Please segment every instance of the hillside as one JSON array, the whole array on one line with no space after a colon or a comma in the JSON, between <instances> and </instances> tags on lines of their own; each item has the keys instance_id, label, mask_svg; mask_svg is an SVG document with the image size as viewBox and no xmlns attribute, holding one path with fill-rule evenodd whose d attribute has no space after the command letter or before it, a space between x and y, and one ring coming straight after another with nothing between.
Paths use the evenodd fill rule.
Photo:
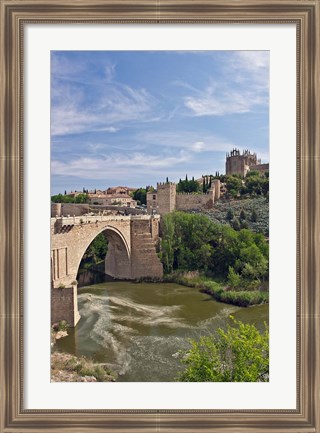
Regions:
<instances>
[{"instance_id":1,"label":"hillside","mask_svg":"<svg viewBox=\"0 0 320 433\"><path fill-rule=\"evenodd\" d=\"M207 210L190 210L189 213L200 213L208 216L213 222L220 224L228 224L232 225L235 219L239 220L241 211L243 210L245 214L245 220L249 229L253 231L262 233L267 237L269 234L269 204L265 197L259 197L255 198L250 198L238 200L220 200L215 203L213 209ZM231 221L228 220L227 215L230 208L234 215ZM256 211L256 222L252 221L252 212Z\"/></svg>"}]
</instances>

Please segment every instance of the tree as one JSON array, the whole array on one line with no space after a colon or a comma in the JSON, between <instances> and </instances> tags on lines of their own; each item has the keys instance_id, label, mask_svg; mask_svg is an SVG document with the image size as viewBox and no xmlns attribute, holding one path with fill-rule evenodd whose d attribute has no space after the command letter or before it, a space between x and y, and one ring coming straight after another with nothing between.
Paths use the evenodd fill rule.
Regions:
<instances>
[{"instance_id":1,"label":"tree","mask_svg":"<svg viewBox=\"0 0 320 433\"><path fill-rule=\"evenodd\" d=\"M169 213L163 217L163 235L161 245L161 258L164 268L165 272L169 273L173 271L174 259L175 237L175 230L174 223L173 219Z\"/></svg>"},{"instance_id":2,"label":"tree","mask_svg":"<svg viewBox=\"0 0 320 433\"><path fill-rule=\"evenodd\" d=\"M219 328L216 333L209 336L201 337L199 341L191 341L191 348L183 355L182 362L187 365L186 369L177 380L187 382L267 382L269 379L269 331L266 324L262 335L254 325L244 323L236 320L231 316L232 326L229 323L226 330Z\"/></svg>"},{"instance_id":3,"label":"tree","mask_svg":"<svg viewBox=\"0 0 320 433\"><path fill-rule=\"evenodd\" d=\"M86 193L80 193L82 194L78 194L75 198L75 203L87 203L89 200L88 194Z\"/></svg>"},{"instance_id":4,"label":"tree","mask_svg":"<svg viewBox=\"0 0 320 433\"><path fill-rule=\"evenodd\" d=\"M246 220L246 214L244 210L242 209L240 213L240 217L239 215L240 221L245 220Z\"/></svg>"},{"instance_id":5,"label":"tree","mask_svg":"<svg viewBox=\"0 0 320 433\"><path fill-rule=\"evenodd\" d=\"M251 170L253 171L248 171L246 175L246 179L247 178L254 176L260 176L260 175L259 171L255 170Z\"/></svg>"},{"instance_id":6,"label":"tree","mask_svg":"<svg viewBox=\"0 0 320 433\"><path fill-rule=\"evenodd\" d=\"M186 175L186 180L182 181L180 180L176 188L177 192L194 193L196 193L200 191L201 190L201 186L200 185L197 181L193 179L189 181Z\"/></svg>"},{"instance_id":7,"label":"tree","mask_svg":"<svg viewBox=\"0 0 320 433\"><path fill-rule=\"evenodd\" d=\"M228 277L227 281L230 288L231 287L233 289L238 289L241 287L242 283L241 276L237 273L235 271L233 267L231 266L229 266L229 270Z\"/></svg>"},{"instance_id":8,"label":"tree","mask_svg":"<svg viewBox=\"0 0 320 433\"><path fill-rule=\"evenodd\" d=\"M253 222L257 222L258 217L257 214L256 210L254 209L253 208L251 215L251 221Z\"/></svg>"},{"instance_id":9,"label":"tree","mask_svg":"<svg viewBox=\"0 0 320 433\"><path fill-rule=\"evenodd\" d=\"M249 225L248 227L248 224L246 220L241 220L240 223L240 228L243 229L248 229Z\"/></svg>"},{"instance_id":10,"label":"tree","mask_svg":"<svg viewBox=\"0 0 320 433\"><path fill-rule=\"evenodd\" d=\"M239 231L240 229L240 223L239 219L234 219L233 224L232 222L232 226L234 230Z\"/></svg>"},{"instance_id":11,"label":"tree","mask_svg":"<svg viewBox=\"0 0 320 433\"><path fill-rule=\"evenodd\" d=\"M257 288L268 275L269 246L263 235L241 228L239 220L235 219L233 224L236 230L226 224L215 224L206 215L192 214L181 212L173 212L163 217L161 248L161 259L166 273L176 270L199 271L210 272L227 280L231 266L241 278L241 289Z\"/></svg>"},{"instance_id":12,"label":"tree","mask_svg":"<svg viewBox=\"0 0 320 433\"><path fill-rule=\"evenodd\" d=\"M235 196L239 193L242 186L242 180L237 176L233 175L231 176L227 176L226 181L226 186L228 191L231 195Z\"/></svg>"},{"instance_id":13,"label":"tree","mask_svg":"<svg viewBox=\"0 0 320 433\"><path fill-rule=\"evenodd\" d=\"M135 191L134 191L133 195L133 199L140 203L141 204L145 204L146 206L146 193L147 193L146 189L142 188L140 188Z\"/></svg>"},{"instance_id":14,"label":"tree","mask_svg":"<svg viewBox=\"0 0 320 433\"><path fill-rule=\"evenodd\" d=\"M67 195L57 194L59 195L55 195L51 196L51 201L54 203L74 203L75 200L74 197Z\"/></svg>"},{"instance_id":15,"label":"tree","mask_svg":"<svg viewBox=\"0 0 320 433\"><path fill-rule=\"evenodd\" d=\"M96 264L104 260L108 250L108 242L106 238L103 233L100 233L92 242L88 248L87 249L83 257L82 261L86 263L92 264Z\"/></svg>"},{"instance_id":16,"label":"tree","mask_svg":"<svg viewBox=\"0 0 320 433\"><path fill-rule=\"evenodd\" d=\"M231 221L234 217L234 213L232 209L230 209L232 208L228 209L226 217L227 220Z\"/></svg>"}]
</instances>

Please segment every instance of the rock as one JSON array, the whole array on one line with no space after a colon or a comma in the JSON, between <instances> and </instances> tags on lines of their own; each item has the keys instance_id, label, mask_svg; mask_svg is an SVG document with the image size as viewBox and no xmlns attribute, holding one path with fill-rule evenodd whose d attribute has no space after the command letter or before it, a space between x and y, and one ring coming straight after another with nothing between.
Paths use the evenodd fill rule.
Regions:
<instances>
[{"instance_id":1,"label":"rock","mask_svg":"<svg viewBox=\"0 0 320 433\"><path fill-rule=\"evenodd\" d=\"M67 331L58 331L55 336L55 339L58 340L67 336L68 336L68 335Z\"/></svg>"}]
</instances>

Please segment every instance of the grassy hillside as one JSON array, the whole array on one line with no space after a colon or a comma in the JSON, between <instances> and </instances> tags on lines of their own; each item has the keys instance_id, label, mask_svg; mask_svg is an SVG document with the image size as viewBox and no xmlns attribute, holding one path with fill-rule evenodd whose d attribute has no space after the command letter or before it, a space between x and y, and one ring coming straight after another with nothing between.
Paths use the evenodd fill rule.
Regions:
<instances>
[{"instance_id":1,"label":"grassy hillside","mask_svg":"<svg viewBox=\"0 0 320 433\"><path fill-rule=\"evenodd\" d=\"M235 219L240 220L240 212L244 210L245 219L241 221L245 221L249 229L255 232L263 233L265 236L269 236L269 204L265 197L259 197L257 198L250 198L238 200L220 200L215 203L213 209L207 210L200 210L202 211L194 210L190 211L190 213L200 213L208 216L213 222L220 224L230 224L232 227ZM228 220L227 216L230 209L234 215L231 220ZM256 222L252 221L252 212L256 211Z\"/></svg>"}]
</instances>

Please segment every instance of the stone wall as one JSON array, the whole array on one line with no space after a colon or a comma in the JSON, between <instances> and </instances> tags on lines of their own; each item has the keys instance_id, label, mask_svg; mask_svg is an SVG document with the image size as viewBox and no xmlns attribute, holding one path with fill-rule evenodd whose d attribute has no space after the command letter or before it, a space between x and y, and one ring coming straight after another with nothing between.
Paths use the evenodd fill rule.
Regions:
<instances>
[{"instance_id":1,"label":"stone wall","mask_svg":"<svg viewBox=\"0 0 320 433\"><path fill-rule=\"evenodd\" d=\"M54 217L58 216L58 217L62 216L62 204L60 203L51 203L51 217Z\"/></svg>"},{"instance_id":2,"label":"stone wall","mask_svg":"<svg viewBox=\"0 0 320 433\"><path fill-rule=\"evenodd\" d=\"M63 320L67 321L67 324L73 327L75 327L80 318L78 310L77 299L77 289L76 284L75 286L63 288L51 288L51 324L57 323Z\"/></svg>"},{"instance_id":3,"label":"stone wall","mask_svg":"<svg viewBox=\"0 0 320 433\"><path fill-rule=\"evenodd\" d=\"M67 203L63 203L61 206L61 215L64 216L69 216L67 215L74 216L81 216L87 213L89 213L89 205L87 204Z\"/></svg>"},{"instance_id":4,"label":"stone wall","mask_svg":"<svg viewBox=\"0 0 320 433\"><path fill-rule=\"evenodd\" d=\"M51 203L51 217L53 218L57 216L81 216L91 212L98 213L104 213L102 212L113 214L136 215L145 213L145 211L141 209L138 209L125 206L103 205L82 204L74 203Z\"/></svg>"},{"instance_id":5,"label":"stone wall","mask_svg":"<svg viewBox=\"0 0 320 433\"><path fill-rule=\"evenodd\" d=\"M105 258L105 273L110 276L117 279L131 279L131 264L130 257L128 249L123 240L118 233L108 230L104 232L104 233L108 241L108 252Z\"/></svg>"},{"instance_id":6,"label":"stone wall","mask_svg":"<svg viewBox=\"0 0 320 433\"><path fill-rule=\"evenodd\" d=\"M264 174L265 172L269 171L269 163L264 163L266 164L262 164L252 165L250 168L250 170L255 171L259 171L260 175Z\"/></svg>"},{"instance_id":7,"label":"stone wall","mask_svg":"<svg viewBox=\"0 0 320 433\"><path fill-rule=\"evenodd\" d=\"M193 209L212 209L214 202L214 189L205 194L178 193L176 197L176 209L183 211Z\"/></svg>"},{"instance_id":8,"label":"stone wall","mask_svg":"<svg viewBox=\"0 0 320 433\"><path fill-rule=\"evenodd\" d=\"M153 218L150 222L150 230L151 236L155 244L156 245L157 245L159 241L160 223L160 219Z\"/></svg>"},{"instance_id":9,"label":"stone wall","mask_svg":"<svg viewBox=\"0 0 320 433\"><path fill-rule=\"evenodd\" d=\"M214 201L219 200L220 196L220 193L221 183L219 179L214 179L212 182L214 190Z\"/></svg>"},{"instance_id":10,"label":"stone wall","mask_svg":"<svg viewBox=\"0 0 320 433\"><path fill-rule=\"evenodd\" d=\"M133 279L137 278L150 277L157 279L163 278L163 266L156 252L154 239L152 237L150 231L150 224L148 220L133 220L131 223L131 274Z\"/></svg>"},{"instance_id":11,"label":"stone wall","mask_svg":"<svg viewBox=\"0 0 320 433\"><path fill-rule=\"evenodd\" d=\"M151 214L158 209L157 192L153 191L151 192L147 192L147 210L148 214Z\"/></svg>"},{"instance_id":12,"label":"stone wall","mask_svg":"<svg viewBox=\"0 0 320 433\"><path fill-rule=\"evenodd\" d=\"M176 191L176 183L161 183L157 185L157 192L149 193L147 195L147 209L149 214L152 214L155 209L160 215L164 215L173 211L176 210L205 209L209 209L213 207L214 201L220 199L220 180L216 179L213 183L211 190L206 194L178 193Z\"/></svg>"}]
</instances>

